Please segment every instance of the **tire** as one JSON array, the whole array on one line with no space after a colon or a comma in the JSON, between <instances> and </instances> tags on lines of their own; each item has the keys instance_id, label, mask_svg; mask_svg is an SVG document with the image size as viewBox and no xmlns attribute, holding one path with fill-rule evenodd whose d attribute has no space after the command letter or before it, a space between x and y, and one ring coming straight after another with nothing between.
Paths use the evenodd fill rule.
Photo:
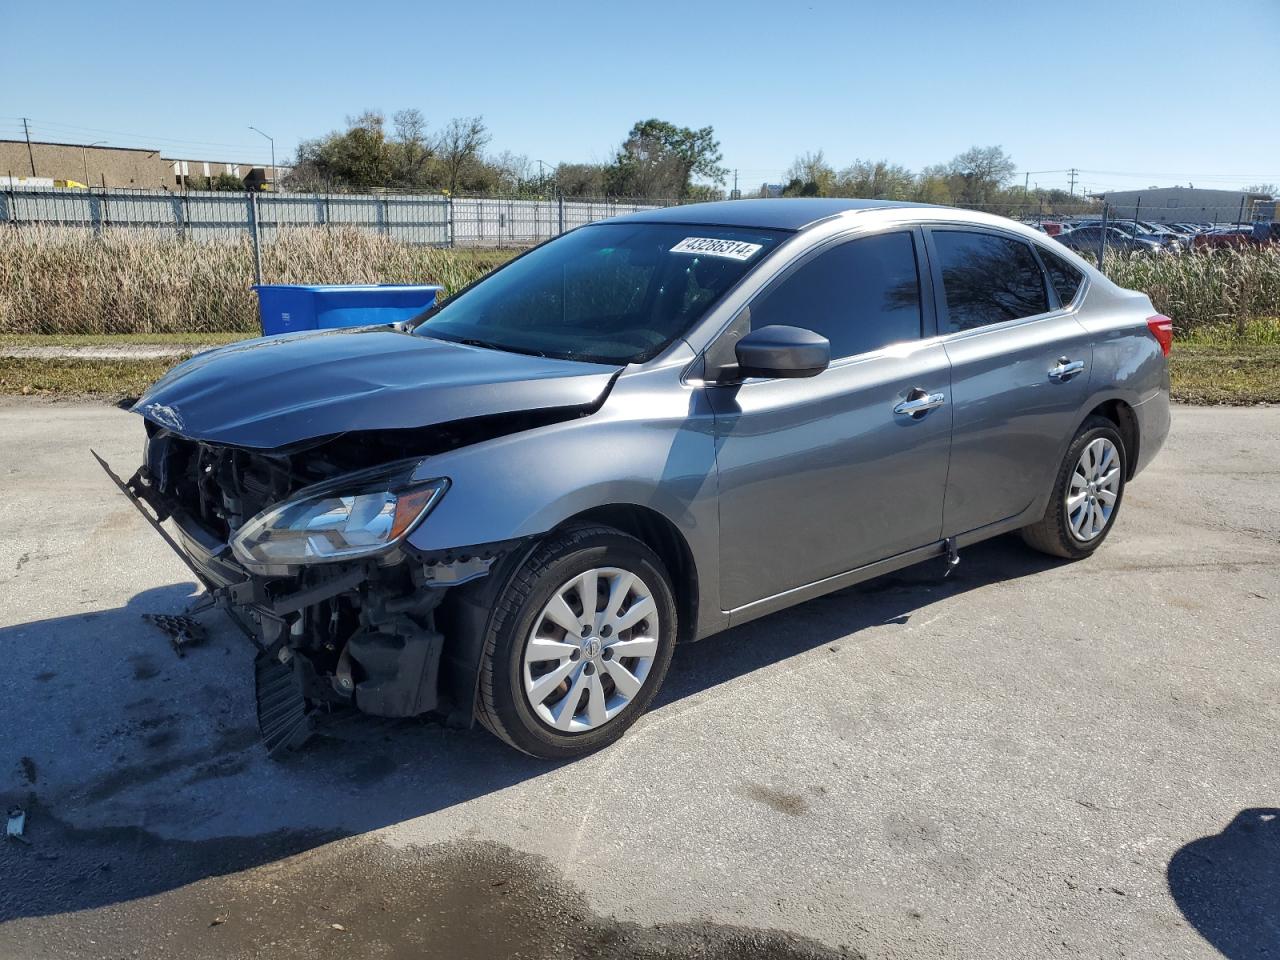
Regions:
<instances>
[{"instance_id":1,"label":"tire","mask_svg":"<svg viewBox=\"0 0 1280 960\"><path fill-rule=\"evenodd\" d=\"M565 760L583 756L613 743L644 713L660 687L670 663L678 627L674 593L669 576L659 557L643 542L608 526L582 525L551 534L512 575L498 597L488 627L481 660L477 716L484 726L514 748L541 759ZM576 636L559 623L573 618L594 623ZM592 611L583 599L594 575L596 590ZM645 656L623 657L615 651L625 650Z\"/></svg>"},{"instance_id":2,"label":"tire","mask_svg":"<svg viewBox=\"0 0 1280 960\"><path fill-rule=\"evenodd\" d=\"M1092 554L1107 537L1117 518L1123 497L1128 466L1127 452L1121 436L1114 423L1100 416L1091 416L1083 423L1069 447L1056 475L1046 511L1042 519L1020 530L1024 543L1041 552L1069 559L1081 559ZM1115 464L1106 463L1102 477L1095 478L1093 488L1081 482L1089 472L1087 463L1082 463L1082 456L1092 447L1096 463L1098 451L1107 451L1107 444L1113 452ZM1068 508L1068 495L1085 495L1083 509L1090 511L1090 494L1099 512L1082 515ZM1112 469L1118 471L1113 480L1100 487L1099 481L1110 475ZM1114 496L1114 502L1108 505L1105 499Z\"/></svg>"}]
</instances>

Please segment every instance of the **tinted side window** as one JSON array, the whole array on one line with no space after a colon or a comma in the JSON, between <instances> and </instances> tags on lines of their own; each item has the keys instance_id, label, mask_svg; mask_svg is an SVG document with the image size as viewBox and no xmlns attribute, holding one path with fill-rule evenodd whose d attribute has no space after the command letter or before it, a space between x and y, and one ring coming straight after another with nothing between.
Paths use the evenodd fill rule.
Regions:
<instances>
[{"instance_id":1,"label":"tinted side window","mask_svg":"<svg viewBox=\"0 0 1280 960\"><path fill-rule=\"evenodd\" d=\"M1051 282L1062 306L1070 306L1083 281L1083 273L1057 255L1040 246L1039 252Z\"/></svg>"},{"instance_id":2,"label":"tinted side window","mask_svg":"<svg viewBox=\"0 0 1280 960\"><path fill-rule=\"evenodd\" d=\"M872 351L893 343L921 338L921 301L912 233L896 232L845 242L817 256L758 298L750 307L752 330L775 324L798 326L818 332L830 340L832 360Z\"/></svg>"},{"instance_id":3,"label":"tinted side window","mask_svg":"<svg viewBox=\"0 0 1280 960\"><path fill-rule=\"evenodd\" d=\"M989 234L939 229L931 234L939 256L950 332L960 331L1047 312L1049 308L1044 276L1026 242Z\"/></svg>"}]
</instances>

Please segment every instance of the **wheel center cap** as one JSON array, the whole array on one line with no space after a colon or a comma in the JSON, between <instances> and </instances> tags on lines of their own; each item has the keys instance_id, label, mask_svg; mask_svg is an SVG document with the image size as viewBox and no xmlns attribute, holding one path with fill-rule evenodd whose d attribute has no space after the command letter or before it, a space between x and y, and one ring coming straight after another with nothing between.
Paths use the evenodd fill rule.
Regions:
<instances>
[{"instance_id":1,"label":"wheel center cap","mask_svg":"<svg viewBox=\"0 0 1280 960\"><path fill-rule=\"evenodd\" d=\"M582 656L587 659L593 659L600 654L602 647L601 640L597 637L592 636L584 640L581 645Z\"/></svg>"}]
</instances>

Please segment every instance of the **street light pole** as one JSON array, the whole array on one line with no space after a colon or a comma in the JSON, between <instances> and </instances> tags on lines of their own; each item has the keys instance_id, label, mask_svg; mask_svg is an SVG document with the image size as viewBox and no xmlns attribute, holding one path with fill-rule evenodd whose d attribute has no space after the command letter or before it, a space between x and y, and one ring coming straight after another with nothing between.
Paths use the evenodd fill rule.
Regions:
<instances>
[{"instance_id":1,"label":"street light pole","mask_svg":"<svg viewBox=\"0 0 1280 960\"><path fill-rule=\"evenodd\" d=\"M544 189L546 184L546 173L544 172L544 168L554 169L553 165L550 164L535 158L535 162L537 162L539 166L539 185L540 189ZM558 191L558 183L555 185Z\"/></svg>"},{"instance_id":2,"label":"street light pole","mask_svg":"<svg viewBox=\"0 0 1280 960\"><path fill-rule=\"evenodd\" d=\"M87 145L82 145L82 157L84 169L84 183L87 188L89 185L89 179L87 163L87 149L101 145L106 143L106 141L97 141Z\"/></svg>"},{"instance_id":3,"label":"street light pole","mask_svg":"<svg viewBox=\"0 0 1280 960\"><path fill-rule=\"evenodd\" d=\"M271 174L272 192L277 192L277 171L274 152L274 139L250 124L249 129L254 131L265 137L270 142L271 158Z\"/></svg>"}]
</instances>

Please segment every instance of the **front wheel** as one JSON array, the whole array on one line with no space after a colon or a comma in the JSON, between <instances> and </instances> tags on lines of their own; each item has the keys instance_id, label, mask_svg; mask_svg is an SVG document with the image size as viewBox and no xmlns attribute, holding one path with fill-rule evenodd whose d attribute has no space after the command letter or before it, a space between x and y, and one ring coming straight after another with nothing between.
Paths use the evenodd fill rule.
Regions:
<instances>
[{"instance_id":1,"label":"front wheel","mask_svg":"<svg viewBox=\"0 0 1280 960\"><path fill-rule=\"evenodd\" d=\"M569 759L589 753L617 740L651 703L669 666L677 629L676 607L669 577L659 557L642 542L612 528L592 525L571 528L547 538L516 572L497 601L486 639L480 674L479 720L496 735L521 751L546 759Z\"/></svg>"},{"instance_id":2,"label":"front wheel","mask_svg":"<svg viewBox=\"0 0 1280 960\"><path fill-rule=\"evenodd\" d=\"M1073 440L1056 475L1054 487L1044 517L1021 531L1024 541L1038 551L1065 558L1079 559L1089 555L1100 546L1114 524L1124 493L1127 459L1123 441L1114 424L1105 418L1095 416L1087 419Z\"/></svg>"}]
</instances>

